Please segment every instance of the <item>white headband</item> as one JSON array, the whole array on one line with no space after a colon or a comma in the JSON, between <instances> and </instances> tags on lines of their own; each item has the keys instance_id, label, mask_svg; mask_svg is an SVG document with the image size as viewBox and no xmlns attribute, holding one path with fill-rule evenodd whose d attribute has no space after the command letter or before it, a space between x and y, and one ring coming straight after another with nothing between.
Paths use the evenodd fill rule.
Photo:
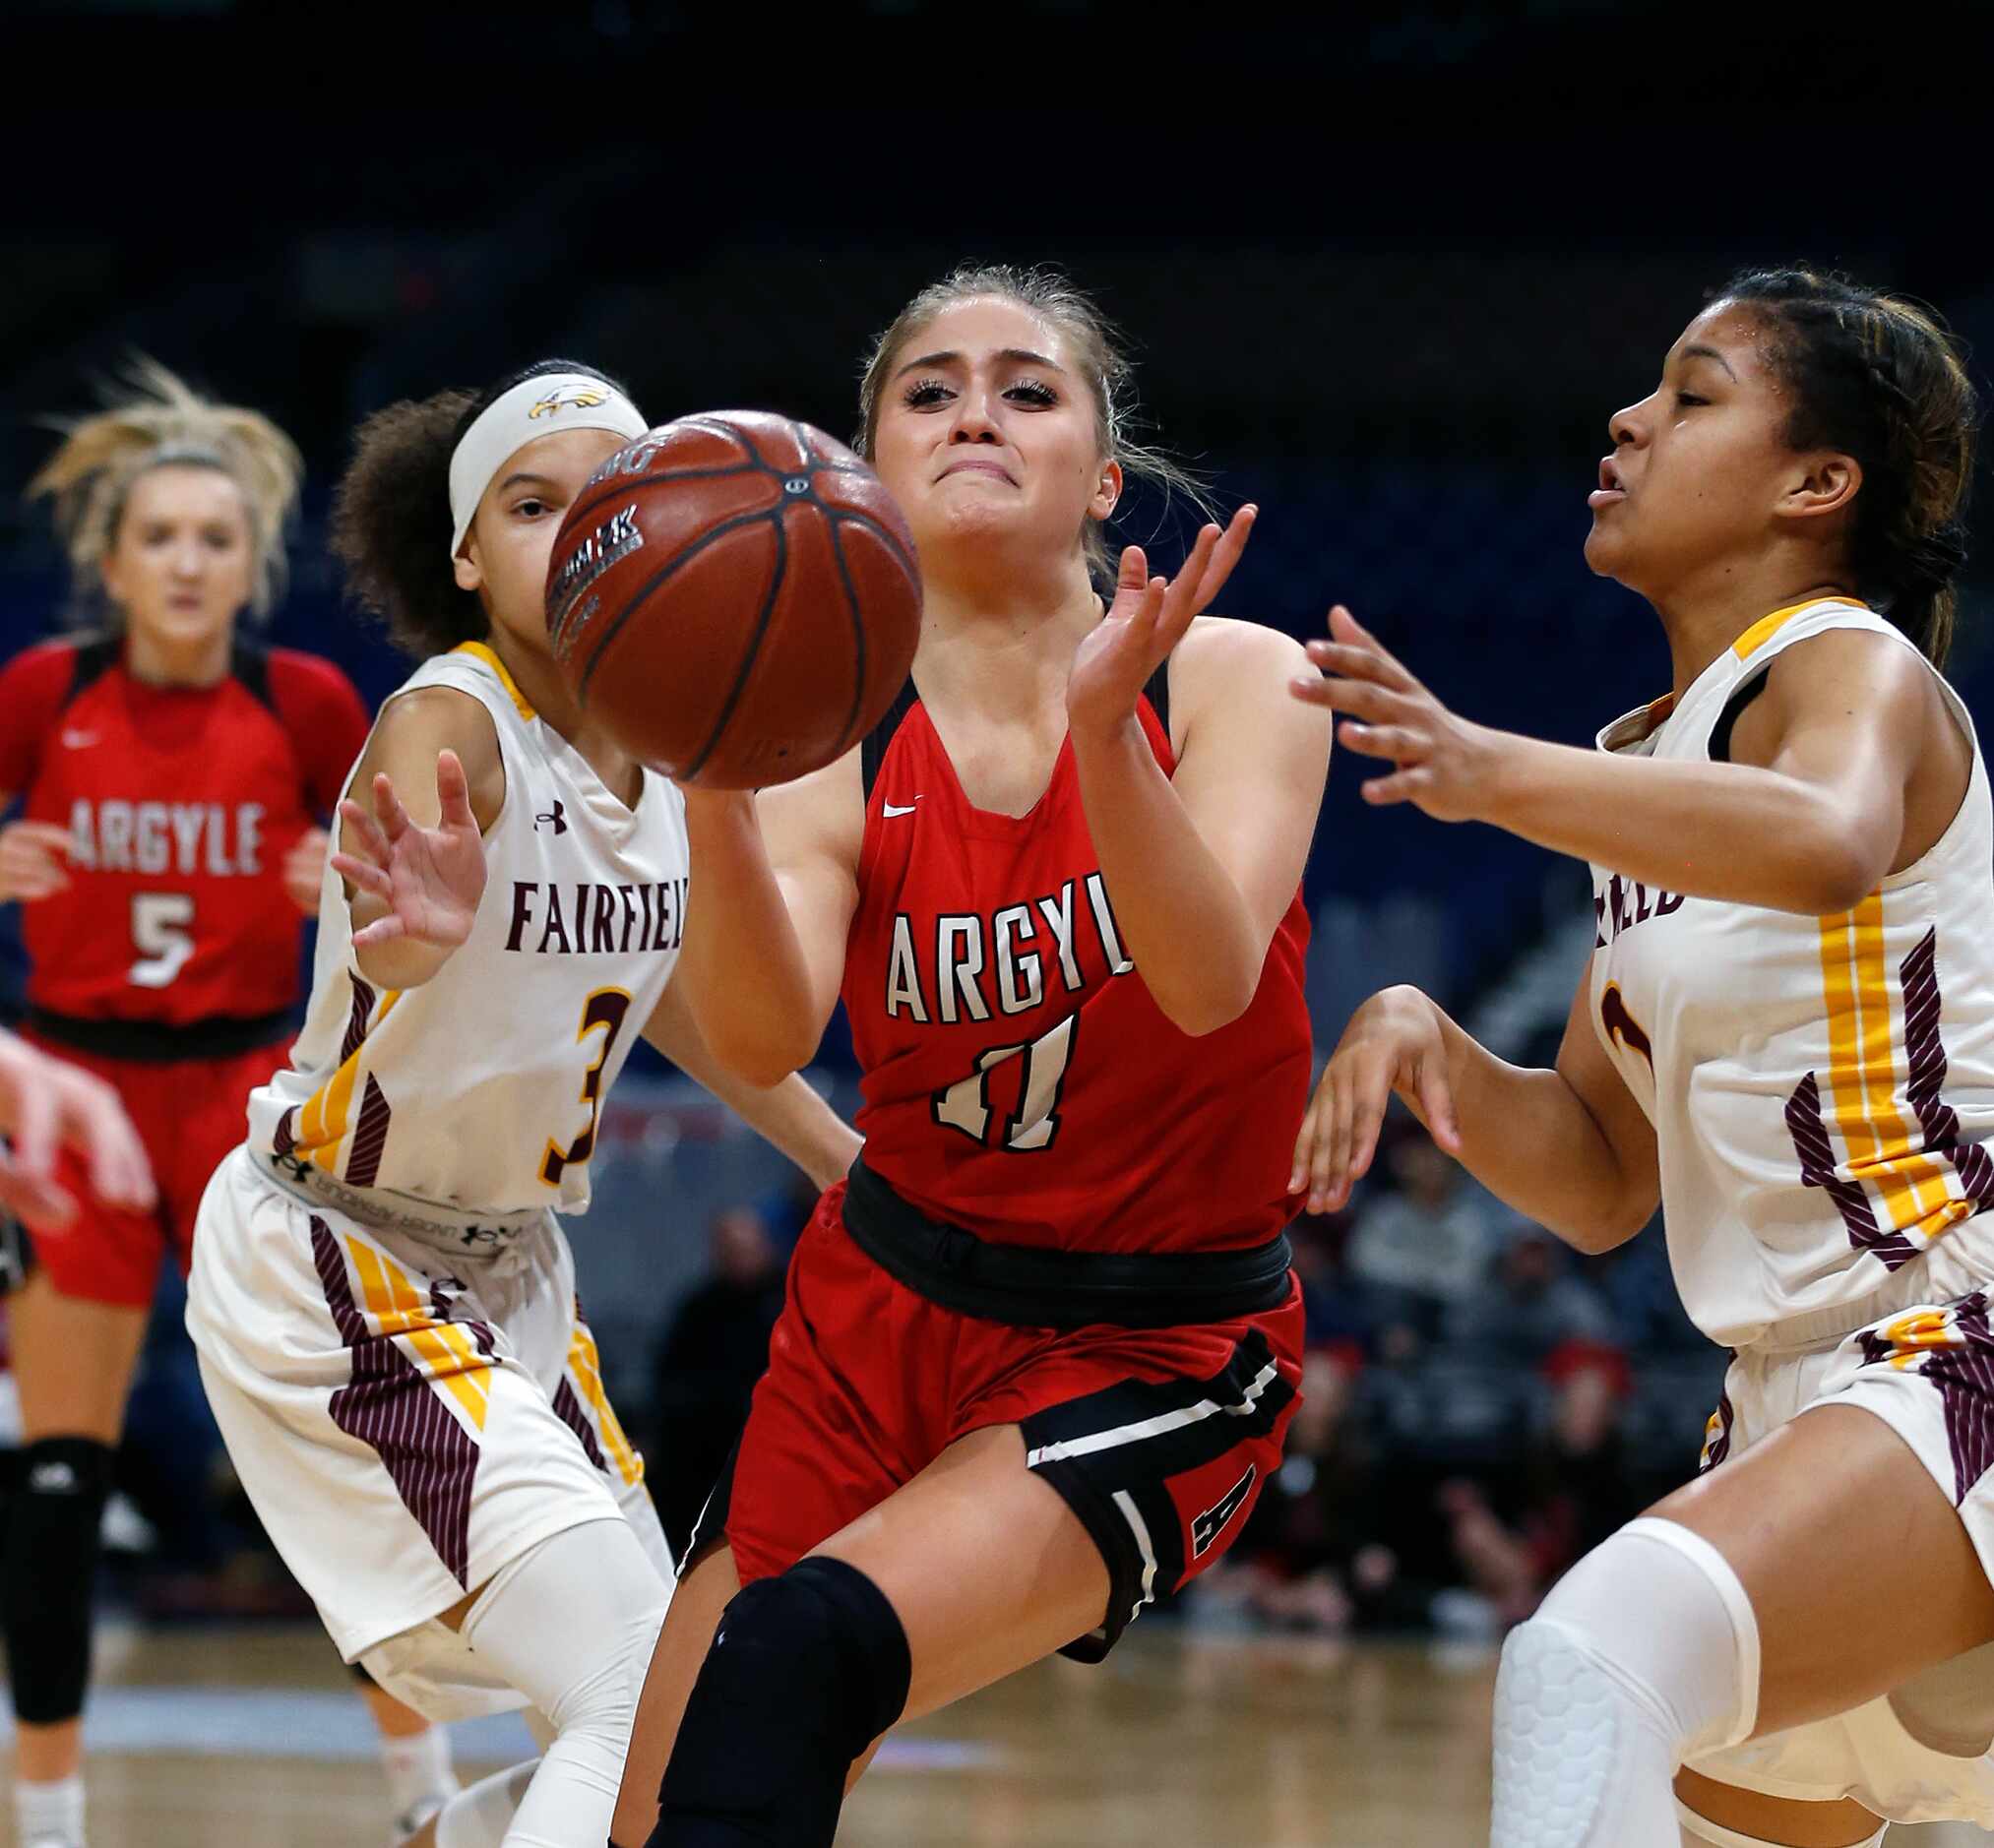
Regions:
<instances>
[{"instance_id":1,"label":"white headband","mask_svg":"<svg viewBox=\"0 0 1994 1848\"><path fill-rule=\"evenodd\" d=\"M457 557L482 494L508 459L529 442L561 430L584 428L608 430L630 440L644 435L649 426L634 405L613 385L585 373L549 373L532 376L505 392L481 412L455 447L450 463L449 486L454 528L451 540L451 558Z\"/></svg>"}]
</instances>

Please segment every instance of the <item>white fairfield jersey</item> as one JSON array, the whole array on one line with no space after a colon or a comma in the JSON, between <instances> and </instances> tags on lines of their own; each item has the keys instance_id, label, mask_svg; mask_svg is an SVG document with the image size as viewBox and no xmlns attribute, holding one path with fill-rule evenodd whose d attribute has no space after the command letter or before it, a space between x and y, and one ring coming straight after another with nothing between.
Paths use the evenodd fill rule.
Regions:
<instances>
[{"instance_id":1,"label":"white fairfield jersey","mask_svg":"<svg viewBox=\"0 0 1994 1848\"><path fill-rule=\"evenodd\" d=\"M479 699L495 722L505 773L505 802L485 837L487 882L469 937L429 983L407 991L376 990L354 966L349 912L340 877L328 868L308 1016L288 1066L249 1100L249 1147L260 1155L313 1166L342 1185L467 1211L584 1210L599 1105L664 990L681 945L689 860L681 795L670 782L646 770L637 807L625 808L571 746L532 712L490 648L471 644L422 664L400 691L448 686Z\"/></svg>"},{"instance_id":2,"label":"white fairfield jersey","mask_svg":"<svg viewBox=\"0 0 1994 1848\"><path fill-rule=\"evenodd\" d=\"M1664 1220L1676 1281L1691 1319L1717 1343L1742 1349L1779 1330L1805 1339L1844 1320L1853 1328L1879 1297L1919 1292L1925 1254L1941 1242L1976 1275L1994 1275L1994 1219L1961 1228L1994 1202L1994 832L1986 770L1975 741L1969 789L1938 843L1847 912L1816 918L1651 890L1593 867L1597 930L1590 976L1593 1027L1656 1131ZM1872 631L1912 647L1901 632L1859 604L1826 600L1773 613L1744 634L1681 697L1627 714L1598 737L1605 750L1694 763L1709 760L1714 729L1781 650L1833 628ZM1944 698L1971 739L1970 716L1943 680Z\"/></svg>"}]
</instances>

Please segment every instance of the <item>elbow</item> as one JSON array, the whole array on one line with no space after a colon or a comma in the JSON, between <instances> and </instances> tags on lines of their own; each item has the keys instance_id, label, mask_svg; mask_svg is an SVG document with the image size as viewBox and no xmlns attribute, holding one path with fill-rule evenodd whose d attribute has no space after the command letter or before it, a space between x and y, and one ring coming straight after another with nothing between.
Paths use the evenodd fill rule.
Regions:
<instances>
[{"instance_id":1,"label":"elbow","mask_svg":"<svg viewBox=\"0 0 1994 1848\"><path fill-rule=\"evenodd\" d=\"M765 1036L741 1033L717 1034L707 1031L708 1050L722 1067L743 1083L760 1091L773 1089L809 1062L815 1048L799 1035Z\"/></svg>"},{"instance_id":2,"label":"elbow","mask_svg":"<svg viewBox=\"0 0 1994 1848\"><path fill-rule=\"evenodd\" d=\"M1805 902L1795 907L1805 915L1830 916L1851 911L1876 890L1885 871L1872 863L1871 857L1844 843L1834 843L1801 870L1806 890L1800 894Z\"/></svg>"},{"instance_id":3,"label":"elbow","mask_svg":"<svg viewBox=\"0 0 1994 1848\"><path fill-rule=\"evenodd\" d=\"M1193 1038L1203 1038L1235 1022L1247 1012L1258 989L1257 972L1252 980L1209 979L1219 972L1207 971L1208 978L1180 995L1154 995L1160 1009L1178 1029Z\"/></svg>"},{"instance_id":4,"label":"elbow","mask_svg":"<svg viewBox=\"0 0 1994 1848\"><path fill-rule=\"evenodd\" d=\"M1580 1222L1551 1228L1565 1243L1586 1256L1604 1255L1631 1241L1651 1222L1657 1202L1653 1198L1626 1197L1608 1203Z\"/></svg>"}]
</instances>

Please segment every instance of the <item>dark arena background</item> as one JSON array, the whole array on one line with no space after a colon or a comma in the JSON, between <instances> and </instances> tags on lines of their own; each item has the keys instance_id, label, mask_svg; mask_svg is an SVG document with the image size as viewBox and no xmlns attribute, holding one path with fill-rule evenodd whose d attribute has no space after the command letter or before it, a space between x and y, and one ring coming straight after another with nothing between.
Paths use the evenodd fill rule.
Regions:
<instances>
[{"instance_id":1,"label":"dark arena background","mask_svg":"<svg viewBox=\"0 0 1994 1848\"><path fill-rule=\"evenodd\" d=\"M963 260L1059 264L1134 339L1146 428L1262 521L1220 608L1307 637L1340 599L1467 716L1572 743L1666 685L1668 658L1652 615L1580 556L1608 413L1651 391L1664 351L1710 291L1740 266L1807 259L1934 302L1970 345L1981 391L1994 339L1982 54L1972 11L1781 15L1549 0L1526 4L1198 11L1051 3L741 9L594 0L564 6L310 8L209 0L13 0L0 8L9 100L0 125L0 650L10 655L69 621L66 571L43 511L21 497L62 415L139 353L279 420L309 469L273 641L332 656L376 704L407 669L345 598L324 541L328 495L361 416L558 353L617 374L652 420L721 406L776 408L848 434L861 354L912 290ZM1095 1670L1057 1660L894 1736L847 1807L840 1840L857 1844L1459 1844L1486 1829L1489 1694L1499 1640L1577 1555L1690 1473L1723 1367L1677 1308L1658 1224L1610 1258L1583 1261L1474 1188L1402 1117L1348 1211L1296 1223L1310 1321L1307 1396L1282 1468L1230 1558ZM88 1771L95 1848L239 1840L294 1848L388 1840L388 1814L367 1715L230 1478L164 1275L107 1519ZM763 1354L808 1188L721 1108L642 1047L605 1114L593 1211L573 1228L583 1297L675 1542L725 1456ZM1585 872L1495 832L1362 803L1363 759L1338 755L1306 878L1317 1058L1376 987L1417 982L1511 1059L1546 1062L1593 929ZM1994 711L1994 607L1980 560L1970 565L1952 675L1984 723ZM1139 499L1120 528L1174 565L1188 531L1181 511ZM460 1772L528 1755L510 1720L457 1728ZM855 1078L840 1023L813 1074L846 1107ZM18 929L7 908L3 997L20 998ZM1893 1833L1894 1844L1985 1838L1937 1828ZM15 1442L11 1381L0 1380L0 1441Z\"/></svg>"}]
</instances>

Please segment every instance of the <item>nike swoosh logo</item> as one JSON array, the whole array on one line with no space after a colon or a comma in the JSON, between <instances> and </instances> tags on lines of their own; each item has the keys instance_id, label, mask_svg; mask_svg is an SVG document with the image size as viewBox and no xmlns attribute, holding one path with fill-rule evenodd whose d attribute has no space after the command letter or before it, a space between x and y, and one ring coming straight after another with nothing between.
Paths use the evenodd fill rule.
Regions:
<instances>
[{"instance_id":1,"label":"nike swoosh logo","mask_svg":"<svg viewBox=\"0 0 1994 1848\"><path fill-rule=\"evenodd\" d=\"M883 803L883 815L889 819L912 814L919 799L918 795L913 802L905 806L899 806L889 802Z\"/></svg>"}]
</instances>

